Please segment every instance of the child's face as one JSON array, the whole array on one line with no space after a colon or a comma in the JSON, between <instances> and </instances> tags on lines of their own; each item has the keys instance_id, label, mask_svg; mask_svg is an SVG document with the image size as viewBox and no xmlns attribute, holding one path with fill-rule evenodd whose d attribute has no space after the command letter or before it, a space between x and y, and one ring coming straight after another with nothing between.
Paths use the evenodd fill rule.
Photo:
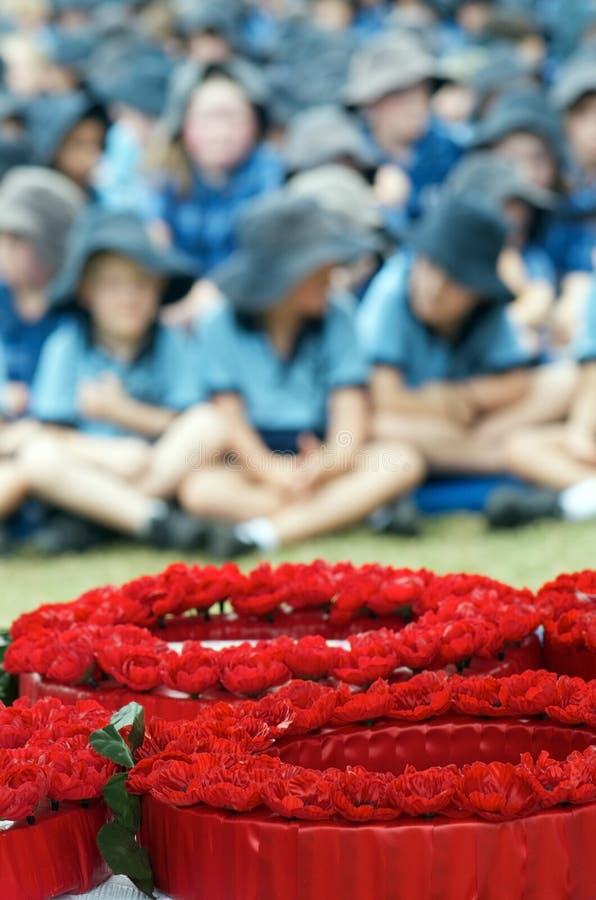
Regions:
<instances>
[{"instance_id":1,"label":"child's face","mask_svg":"<svg viewBox=\"0 0 596 900\"><path fill-rule=\"evenodd\" d=\"M515 165L524 178L542 189L552 188L556 178L557 170L556 163L546 144L539 136L526 132L515 132L503 138L495 147L495 151L502 157L508 160Z\"/></svg>"},{"instance_id":2,"label":"child's face","mask_svg":"<svg viewBox=\"0 0 596 900\"><path fill-rule=\"evenodd\" d=\"M353 9L350 3L345 0L315 0L312 4L312 16L314 23L325 30L334 31L342 31L350 27L354 17Z\"/></svg>"},{"instance_id":3,"label":"child's face","mask_svg":"<svg viewBox=\"0 0 596 900\"><path fill-rule=\"evenodd\" d=\"M333 264L328 264L314 271L304 278L295 286L285 302L289 311L305 318L321 318L325 313L328 302L332 274L337 267Z\"/></svg>"},{"instance_id":4,"label":"child's face","mask_svg":"<svg viewBox=\"0 0 596 900\"><path fill-rule=\"evenodd\" d=\"M472 291L453 281L446 272L424 257L418 257L414 263L410 278L411 305L416 316L425 324L438 330L448 330L458 325L466 319L477 304L477 297Z\"/></svg>"},{"instance_id":5,"label":"child's face","mask_svg":"<svg viewBox=\"0 0 596 900\"><path fill-rule=\"evenodd\" d=\"M422 137L428 126L430 111L430 87L428 82L424 82L410 88L389 94L369 106L365 111L376 140L383 146L406 145L412 144Z\"/></svg>"},{"instance_id":6,"label":"child's face","mask_svg":"<svg viewBox=\"0 0 596 900\"><path fill-rule=\"evenodd\" d=\"M69 177L83 188L88 188L97 165L103 152L105 137L105 125L98 119L91 118L83 120L76 124L66 136L55 157L54 164L58 170Z\"/></svg>"},{"instance_id":7,"label":"child's face","mask_svg":"<svg viewBox=\"0 0 596 900\"><path fill-rule=\"evenodd\" d=\"M566 119L566 130L572 154L582 167L592 170L596 167L596 92L585 95L568 113Z\"/></svg>"},{"instance_id":8,"label":"child's face","mask_svg":"<svg viewBox=\"0 0 596 900\"><path fill-rule=\"evenodd\" d=\"M79 292L83 305L88 311L97 332L115 338L133 343L140 341L147 335L157 318L162 288L162 283L159 277L149 272L130 259L107 252L92 259L86 268Z\"/></svg>"},{"instance_id":9,"label":"child's face","mask_svg":"<svg viewBox=\"0 0 596 900\"><path fill-rule=\"evenodd\" d=\"M491 3L486 0L467 0L459 8L456 13L456 20L462 29L472 35L478 35L483 32L489 19L491 10Z\"/></svg>"},{"instance_id":10,"label":"child's face","mask_svg":"<svg viewBox=\"0 0 596 900\"><path fill-rule=\"evenodd\" d=\"M18 290L40 287L47 283L50 274L40 258L33 245L25 238L7 233L0 233L0 277L12 290Z\"/></svg>"},{"instance_id":11,"label":"child's face","mask_svg":"<svg viewBox=\"0 0 596 900\"><path fill-rule=\"evenodd\" d=\"M213 78L197 88L190 102L183 128L184 145L191 159L200 169L220 171L231 171L246 158L257 141L258 135L257 117L253 108L240 86L224 78Z\"/></svg>"}]
</instances>

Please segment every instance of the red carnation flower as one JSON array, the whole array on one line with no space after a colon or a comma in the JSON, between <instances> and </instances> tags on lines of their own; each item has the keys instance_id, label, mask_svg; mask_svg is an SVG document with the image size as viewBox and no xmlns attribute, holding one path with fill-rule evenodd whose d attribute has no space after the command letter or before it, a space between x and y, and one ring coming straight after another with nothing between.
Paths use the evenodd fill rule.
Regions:
<instances>
[{"instance_id":1,"label":"red carnation flower","mask_svg":"<svg viewBox=\"0 0 596 900\"><path fill-rule=\"evenodd\" d=\"M211 806L242 812L249 811L262 804L261 791L262 781L256 782L251 771L246 764L246 759L227 768L220 766L209 771L202 787L202 801Z\"/></svg>"},{"instance_id":2,"label":"red carnation flower","mask_svg":"<svg viewBox=\"0 0 596 900\"><path fill-rule=\"evenodd\" d=\"M359 686L366 686L380 678L387 678L393 673L397 665L397 657L394 652L388 651L382 655L374 656L365 656L352 652L349 656L349 665L334 669L332 673L335 678L342 682Z\"/></svg>"},{"instance_id":3,"label":"red carnation flower","mask_svg":"<svg viewBox=\"0 0 596 900\"><path fill-rule=\"evenodd\" d=\"M202 801L203 795L202 791L206 775L220 764L220 760L217 755L210 753L199 753L188 759L165 759L154 767L151 779L151 795L156 799L167 804L183 807L195 805Z\"/></svg>"},{"instance_id":4,"label":"red carnation flower","mask_svg":"<svg viewBox=\"0 0 596 900\"><path fill-rule=\"evenodd\" d=\"M428 671L415 676L405 682L391 685L389 690L391 697L387 715L392 718L404 719L410 721L419 721L432 717L440 715L449 709L451 701L451 688L449 680L445 673Z\"/></svg>"},{"instance_id":5,"label":"red carnation flower","mask_svg":"<svg viewBox=\"0 0 596 900\"><path fill-rule=\"evenodd\" d=\"M232 693L256 696L268 689L289 680L291 671L284 664L265 655L254 654L243 663L233 663L223 666L220 673L220 680L225 689Z\"/></svg>"},{"instance_id":6,"label":"red carnation flower","mask_svg":"<svg viewBox=\"0 0 596 900\"><path fill-rule=\"evenodd\" d=\"M422 620L407 626L396 635L394 641L394 647L397 653L398 664L416 670L424 668L430 664L435 658L440 646L442 628L436 626L423 624Z\"/></svg>"},{"instance_id":7,"label":"red carnation flower","mask_svg":"<svg viewBox=\"0 0 596 900\"><path fill-rule=\"evenodd\" d=\"M292 718L286 733L291 734L298 734L317 730L329 721L336 705L336 693L333 689L309 682L292 681L277 692L277 699L290 702L292 712Z\"/></svg>"},{"instance_id":8,"label":"red carnation flower","mask_svg":"<svg viewBox=\"0 0 596 900\"><path fill-rule=\"evenodd\" d=\"M530 777L523 767L501 762L494 762L486 764L479 761L463 767L461 781L455 796L456 803L463 809L476 814L491 821L511 819L528 814L538 806L538 799Z\"/></svg>"},{"instance_id":9,"label":"red carnation flower","mask_svg":"<svg viewBox=\"0 0 596 900\"><path fill-rule=\"evenodd\" d=\"M112 676L119 682L134 690L143 691L150 691L161 683L160 665L161 655L149 646L145 648L130 644L114 644L110 643L98 650L98 662L104 672Z\"/></svg>"},{"instance_id":10,"label":"red carnation flower","mask_svg":"<svg viewBox=\"0 0 596 900\"><path fill-rule=\"evenodd\" d=\"M570 786L568 799L571 803L578 804L594 802L596 798L596 748L592 746L582 753L577 751L572 752L567 759Z\"/></svg>"},{"instance_id":11,"label":"red carnation flower","mask_svg":"<svg viewBox=\"0 0 596 900\"><path fill-rule=\"evenodd\" d=\"M311 820L322 820L332 817L334 810L330 788L321 773L293 766L282 766L278 776L263 784L261 789L263 801L274 813L287 818L295 818Z\"/></svg>"},{"instance_id":12,"label":"red carnation flower","mask_svg":"<svg viewBox=\"0 0 596 900\"><path fill-rule=\"evenodd\" d=\"M397 808L401 810L407 815L413 816L434 815L444 811L452 802L459 783L459 771L454 765L439 767L432 767L419 772L415 767L408 765L403 773L393 780L389 785L388 792L389 801Z\"/></svg>"},{"instance_id":13,"label":"red carnation flower","mask_svg":"<svg viewBox=\"0 0 596 900\"><path fill-rule=\"evenodd\" d=\"M38 765L30 764L16 763L12 765L0 768L0 820L17 821L33 814L41 800L46 796L47 782L43 771Z\"/></svg>"},{"instance_id":14,"label":"red carnation flower","mask_svg":"<svg viewBox=\"0 0 596 900\"><path fill-rule=\"evenodd\" d=\"M563 675L558 678L556 685L555 696L551 705L547 706L545 711L550 718L569 724L580 724L584 722L585 712L586 682L580 678Z\"/></svg>"},{"instance_id":15,"label":"red carnation flower","mask_svg":"<svg viewBox=\"0 0 596 900\"><path fill-rule=\"evenodd\" d=\"M569 779L569 767L566 761L562 762L550 758L547 750L541 752L535 763L531 753L522 754L520 764L526 771L530 777L541 807L548 808L558 804L568 802L571 785Z\"/></svg>"},{"instance_id":16,"label":"red carnation flower","mask_svg":"<svg viewBox=\"0 0 596 900\"><path fill-rule=\"evenodd\" d=\"M336 647L330 647L323 636L314 635L302 638L296 642L286 638L280 640L281 659L289 668L295 677L307 679L318 679L326 676L347 654Z\"/></svg>"},{"instance_id":17,"label":"red carnation flower","mask_svg":"<svg viewBox=\"0 0 596 900\"><path fill-rule=\"evenodd\" d=\"M348 767L346 771L328 770L324 775L330 785L332 801L336 811L344 818L352 822L388 821L398 817L401 811L391 804L388 798L388 786L392 779L390 775L370 772L362 766Z\"/></svg>"}]
</instances>

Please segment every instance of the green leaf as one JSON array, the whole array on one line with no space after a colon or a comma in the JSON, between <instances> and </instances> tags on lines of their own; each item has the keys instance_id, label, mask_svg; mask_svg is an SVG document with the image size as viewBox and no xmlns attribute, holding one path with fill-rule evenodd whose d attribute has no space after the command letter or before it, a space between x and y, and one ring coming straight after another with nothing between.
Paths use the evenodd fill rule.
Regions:
<instances>
[{"instance_id":1,"label":"green leaf","mask_svg":"<svg viewBox=\"0 0 596 900\"><path fill-rule=\"evenodd\" d=\"M140 798L130 794L126 791L125 784L128 773L124 772L115 775L108 781L103 790L104 798L116 817L116 821L133 834L137 832L140 826L141 813Z\"/></svg>"},{"instance_id":2,"label":"green leaf","mask_svg":"<svg viewBox=\"0 0 596 900\"><path fill-rule=\"evenodd\" d=\"M90 735L89 742L98 753L114 762L118 765L128 768L132 768L135 764L130 749L114 725L110 724L104 728L96 731Z\"/></svg>"},{"instance_id":3,"label":"green leaf","mask_svg":"<svg viewBox=\"0 0 596 900\"><path fill-rule=\"evenodd\" d=\"M143 743L145 731L145 712L143 707L137 703L132 702L118 711L111 717L111 722L119 731L128 726L132 726L128 740L133 752Z\"/></svg>"},{"instance_id":4,"label":"green leaf","mask_svg":"<svg viewBox=\"0 0 596 900\"><path fill-rule=\"evenodd\" d=\"M129 877L136 887L149 897L153 897L154 880L147 852L138 845L133 835L126 829L117 823L110 823L103 826L97 837L97 843L103 857L114 874L121 874Z\"/></svg>"},{"instance_id":5,"label":"green leaf","mask_svg":"<svg viewBox=\"0 0 596 900\"><path fill-rule=\"evenodd\" d=\"M10 635L6 632L0 632L0 701L8 706L12 704L18 695L18 678L5 670L2 665L7 650L10 642Z\"/></svg>"}]
</instances>

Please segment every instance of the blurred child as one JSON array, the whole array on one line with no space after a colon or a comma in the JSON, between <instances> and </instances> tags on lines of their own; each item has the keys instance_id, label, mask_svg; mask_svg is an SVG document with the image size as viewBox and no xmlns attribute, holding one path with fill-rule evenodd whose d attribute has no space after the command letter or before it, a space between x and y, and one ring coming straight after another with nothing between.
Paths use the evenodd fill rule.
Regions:
<instances>
[{"instance_id":1,"label":"blurred child","mask_svg":"<svg viewBox=\"0 0 596 900\"><path fill-rule=\"evenodd\" d=\"M31 105L29 112L29 130L37 164L55 169L69 178L90 196L94 195L94 179L96 168L103 153L109 121L103 107L82 92L53 94L40 98Z\"/></svg>"},{"instance_id":2,"label":"blurred child","mask_svg":"<svg viewBox=\"0 0 596 900\"><path fill-rule=\"evenodd\" d=\"M7 37L2 41L0 54L3 62L3 77L4 83L9 92L20 97L31 99L41 94L45 89L45 83L49 62L38 41L34 38L23 33L16 33Z\"/></svg>"},{"instance_id":3,"label":"blurred child","mask_svg":"<svg viewBox=\"0 0 596 900\"><path fill-rule=\"evenodd\" d=\"M328 295L333 267L359 257L374 246L345 222L339 221L310 198L280 193L254 204L244 215L238 232L239 248L215 276L227 302L204 326L202 342L208 391L230 425L234 463L224 461L189 477L180 486L179 497L184 508L195 515L227 521L214 535L211 546L213 554L227 558L249 550L266 549L320 535L364 520L371 512L415 486L422 478L421 460L408 447L390 442L371 443L365 388L368 373L358 349L350 313Z\"/></svg>"},{"instance_id":4,"label":"blurred child","mask_svg":"<svg viewBox=\"0 0 596 900\"><path fill-rule=\"evenodd\" d=\"M284 157L288 173L293 174L327 164L341 164L365 173L375 168L375 156L361 132L357 119L349 114L340 106L322 105L309 108L295 115L289 122L284 143Z\"/></svg>"},{"instance_id":5,"label":"blurred child","mask_svg":"<svg viewBox=\"0 0 596 900\"><path fill-rule=\"evenodd\" d=\"M84 203L83 193L66 178L58 173L34 167L17 167L7 174L0 185L0 338L3 348L6 381L2 406L3 416L16 419L27 412L31 387L42 347L59 322L59 313L48 308L47 286L63 263L68 237L73 224Z\"/></svg>"},{"instance_id":6,"label":"blurred child","mask_svg":"<svg viewBox=\"0 0 596 900\"><path fill-rule=\"evenodd\" d=\"M522 430L512 436L507 447L509 464L512 470L526 480L542 487L534 490L500 490L491 497L487 509L488 520L494 527L513 527L526 524L540 518L559 518L576 521L591 519L596 516L596 278L592 276L591 294L585 307L580 339L577 348L577 358L581 366L580 380L575 393L568 420L564 423L545 427Z\"/></svg>"},{"instance_id":7,"label":"blurred child","mask_svg":"<svg viewBox=\"0 0 596 900\"><path fill-rule=\"evenodd\" d=\"M552 420L563 414L573 386L573 371L555 367L531 373L528 368L533 359L523 347L505 311L513 295L497 275L497 265L506 243L507 227L501 216L478 195L445 200L424 219L414 234L410 251L390 260L372 283L359 311L359 334L373 368L372 395L376 439L401 439L415 446L434 472L499 473L506 470L504 439L517 424Z\"/></svg>"},{"instance_id":8,"label":"blurred child","mask_svg":"<svg viewBox=\"0 0 596 900\"><path fill-rule=\"evenodd\" d=\"M221 64L231 58L240 41L240 33L242 21L242 8L233 0L197 0L187 5L178 18L178 31L183 38L186 46L186 55L201 65Z\"/></svg>"},{"instance_id":9,"label":"blurred child","mask_svg":"<svg viewBox=\"0 0 596 900\"><path fill-rule=\"evenodd\" d=\"M462 153L440 123L431 117L432 80L436 72L436 63L413 39L389 33L373 40L354 54L344 100L351 106L359 109L365 122L378 165L375 184L378 200L386 207L393 210L395 217L403 224L421 213L432 197L433 192Z\"/></svg>"},{"instance_id":10,"label":"blurred child","mask_svg":"<svg viewBox=\"0 0 596 900\"><path fill-rule=\"evenodd\" d=\"M159 306L177 276L188 280L190 264L176 252L155 248L138 217L122 213L95 212L79 225L67 261L53 289L53 300L60 305L78 300L73 319L59 328L45 346L33 390L32 414L45 426L23 451L21 464L32 492L47 503L99 525L164 546L195 547L204 537L203 527L142 490L147 479L156 480L152 467L152 446L182 410L202 400L201 383L187 338L157 323ZM51 551L80 548L96 533L65 517L51 523L35 545Z\"/></svg>"}]
</instances>

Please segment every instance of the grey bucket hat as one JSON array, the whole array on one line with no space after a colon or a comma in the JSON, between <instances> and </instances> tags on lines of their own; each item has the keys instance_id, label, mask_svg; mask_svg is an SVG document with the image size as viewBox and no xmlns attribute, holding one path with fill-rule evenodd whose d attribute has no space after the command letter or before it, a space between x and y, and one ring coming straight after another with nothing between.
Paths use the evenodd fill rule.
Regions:
<instances>
[{"instance_id":1,"label":"grey bucket hat","mask_svg":"<svg viewBox=\"0 0 596 900\"><path fill-rule=\"evenodd\" d=\"M85 195L71 180L57 172L42 167L21 166L11 169L0 185L0 231L17 235L28 239L36 249L41 258L52 273L58 270L62 264L66 250L67 241L74 222L85 205Z\"/></svg>"},{"instance_id":2,"label":"grey bucket hat","mask_svg":"<svg viewBox=\"0 0 596 900\"><path fill-rule=\"evenodd\" d=\"M572 107L584 96L589 93L596 93L596 50L590 52L582 51L569 59L563 69L551 95L552 103L561 111L566 111Z\"/></svg>"},{"instance_id":3,"label":"grey bucket hat","mask_svg":"<svg viewBox=\"0 0 596 900\"><path fill-rule=\"evenodd\" d=\"M152 240L142 220L132 213L93 209L86 212L77 223L62 270L58 274L50 289L50 300L54 306L65 306L75 301L78 288L87 263L95 255L101 253L112 253L129 258L145 269L169 279L169 284L164 293L164 301L181 297L189 287L198 273L191 259L173 249L157 246Z\"/></svg>"},{"instance_id":4,"label":"grey bucket hat","mask_svg":"<svg viewBox=\"0 0 596 900\"><path fill-rule=\"evenodd\" d=\"M284 154L287 167L290 172L297 172L319 166L344 160L352 161L358 168L366 169L375 167L374 157L353 117L341 107L332 105L324 105L310 108L298 114L291 119L287 134Z\"/></svg>"},{"instance_id":5,"label":"grey bucket hat","mask_svg":"<svg viewBox=\"0 0 596 900\"><path fill-rule=\"evenodd\" d=\"M328 164L295 175L287 183L288 192L296 196L312 197L326 209L341 217L353 227L367 231L383 228L383 216L372 189L364 177L354 170L340 164Z\"/></svg>"},{"instance_id":6,"label":"grey bucket hat","mask_svg":"<svg viewBox=\"0 0 596 900\"><path fill-rule=\"evenodd\" d=\"M508 161L489 151L477 151L463 158L451 172L443 185L444 196L463 196L467 193L482 193L499 204L510 199L519 199L524 201L537 211L544 211L552 209L557 205L557 197L553 192L540 188L529 181Z\"/></svg>"},{"instance_id":7,"label":"grey bucket hat","mask_svg":"<svg viewBox=\"0 0 596 900\"><path fill-rule=\"evenodd\" d=\"M379 243L375 237L348 227L345 221L326 210L313 197L297 196L284 189L255 202L246 210L238 222L237 235L238 248L229 259L212 273L212 279L234 308L239 312L259 314L273 307L299 282L320 267L330 264L346 264L378 249Z\"/></svg>"},{"instance_id":8,"label":"grey bucket hat","mask_svg":"<svg viewBox=\"0 0 596 900\"><path fill-rule=\"evenodd\" d=\"M403 90L425 81L434 79L438 71L437 64L433 57L414 39L399 33L388 32L373 40L355 53L352 59L344 95L344 101L347 105L355 107L365 106L374 102L389 94Z\"/></svg>"}]
</instances>

